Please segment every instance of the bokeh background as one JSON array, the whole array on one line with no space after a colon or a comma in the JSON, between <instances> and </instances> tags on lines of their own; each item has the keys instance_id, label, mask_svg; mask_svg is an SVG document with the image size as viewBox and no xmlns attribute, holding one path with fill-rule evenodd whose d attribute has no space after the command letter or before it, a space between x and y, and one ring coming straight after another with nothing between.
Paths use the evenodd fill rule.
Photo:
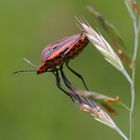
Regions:
<instances>
[{"instance_id":1,"label":"bokeh background","mask_svg":"<svg viewBox=\"0 0 140 140\"><path fill-rule=\"evenodd\" d=\"M132 55L133 41L133 31L132 24L126 9L122 0L113 1L109 0L102 1L100 0L72 0L68 1L60 0L10 0L1 0L0 3L0 81L0 139L3 140L94 140L101 140L105 139L110 140L116 140L123 139L118 134L109 128L97 122L88 114L79 110L77 106L71 102L71 100L58 90L55 84L55 79L51 73L45 73L41 75L37 75L34 73L21 73L17 75L11 75L12 72L18 69L34 69L29 65L21 60L26 57L38 66L40 63L40 56L43 48L51 42L69 35L79 33L80 31L76 24L75 16L84 16L94 28L96 25L95 21L92 15L85 7L90 4L93 5L102 13L107 17L109 21L115 25L125 42L130 56ZM85 77L90 90L106 94L113 97L120 96L121 100L128 105L130 104L130 91L129 84L121 74L105 61L99 52L90 44L83 52L82 54L71 62L71 66ZM135 122L134 133L135 140L140 136L139 130L140 119L139 121L140 111L139 107L140 105L139 98L140 86L139 88L140 78L140 56L138 56L137 67L136 86ZM113 118L120 128L128 135L128 112L122 108L117 107L118 114L113 116ZM81 83L73 74L66 70L67 75L76 86L80 88L84 88Z\"/></svg>"}]
</instances>

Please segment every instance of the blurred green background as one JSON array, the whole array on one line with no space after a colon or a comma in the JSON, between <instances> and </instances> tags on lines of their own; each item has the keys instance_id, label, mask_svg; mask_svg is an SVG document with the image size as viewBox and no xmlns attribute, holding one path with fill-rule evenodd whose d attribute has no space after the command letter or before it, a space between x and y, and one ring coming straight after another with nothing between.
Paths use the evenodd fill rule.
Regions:
<instances>
[{"instance_id":1,"label":"blurred green background","mask_svg":"<svg viewBox=\"0 0 140 140\"><path fill-rule=\"evenodd\" d=\"M130 56L132 55L133 41L133 35L132 24L126 9L122 0L113 1L109 0L102 1L100 0L73 0L69 1L59 0L60 1L52 0L0 0L0 58L1 62L0 75L0 139L3 140L94 140L100 140L104 139L111 140L116 140L123 139L118 134L109 128L97 122L88 114L79 110L77 106L71 102L71 100L58 90L55 84L55 79L51 73L45 73L41 75L37 75L34 73L23 73L16 75L11 75L12 72L18 69L32 69L32 67L21 60L25 57L38 65L40 64L40 56L43 48L51 42L69 35L79 33L80 31L76 24L75 16L84 16L89 21L92 26L94 26L94 20L92 15L87 11L86 6L90 4L94 5L97 9L107 17L109 21L114 24L123 38L129 51ZM90 90L105 93L110 96L114 97L118 95L125 104L130 105L130 93L129 84L121 74L105 61L98 51L90 44L83 52L82 54L71 62L71 66L85 77ZM140 109L139 108L140 104L139 100L140 94L139 95L140 89L139 85L140 83L140 61L137 62L136 89L135 120L134 135L136 140L140 135L139 131L140 127L139 124ZM122 108L117 108L118 114L112 117L120 128L128 134L128 112ZM81 82L72 74L67 70L67 75L76 86L83 89ZM138 61L140 58L138 55Z\"/></svg>"}]
</instances>

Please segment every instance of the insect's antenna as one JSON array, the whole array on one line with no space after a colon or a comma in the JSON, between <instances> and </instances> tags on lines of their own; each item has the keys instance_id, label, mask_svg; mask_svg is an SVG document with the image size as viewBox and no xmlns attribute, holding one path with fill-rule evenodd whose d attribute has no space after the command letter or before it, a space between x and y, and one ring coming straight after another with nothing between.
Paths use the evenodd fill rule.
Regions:
<instances>
[{"instance_id":1,"label":"insect's antenna","mask_svg":"<svg viewBox=\"0 0 140 140\"><path fill-rule=\"evenodd\" d=\"M32 63L32 62L25 58L23 58L23 60L34 67L36 67L37 69L38 66Z\"/></svg>"},{"instance_id":2,"label":"insect's antenna","mask_svg":"<svg viewBox=\"0 0 140 140\"><path fill-rule=\"evenodd\" d=\"M23 72L36 72L36 70L19 70L14 72L11 74L15 74ZM25 58L23 58L23 60L34 67L38 68L37 67L37 66L32 63L32 62Z\"/></svg>"},{"instance_id":3,"label":"insect's antenna","mask_svg":"<svg viewBox=\"0 0 140 140\"><path fill-rule=\"evenodd\" d=\"M23 72L36 72L36 70L19 70L14 72L11 74L15 74Z\"/></svg>"}]
</instances>

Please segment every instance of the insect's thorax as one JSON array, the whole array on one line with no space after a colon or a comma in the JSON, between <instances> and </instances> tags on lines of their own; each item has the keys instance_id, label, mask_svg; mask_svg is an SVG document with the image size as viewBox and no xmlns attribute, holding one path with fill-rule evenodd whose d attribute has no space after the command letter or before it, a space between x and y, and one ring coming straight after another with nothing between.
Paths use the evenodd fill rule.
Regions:
<instances>
[{"instance_id":1,"label":"insect's thorax","mask_svg":"<svg viewBox=\"0 0 140 140\"><path fill-rule=\"evenodd\" d=\"M39 68L38 69L39 72L39 69L41 74L44 70L44 72L48 70L56 68L56 66L60 66L64 64L64 63L69 61L69 60L74 58L86 47L89 42L89 41L86 35L83 33L84 34L79 34L71 36L65 39L63 39L59 41L58 42L57 40L58 44L56 42L52 43L53 44L52 47L50 43L50 46L49 44L47 49L46 47L43 51L42 56L42 62Z\"/></svg>"}]
</instances>

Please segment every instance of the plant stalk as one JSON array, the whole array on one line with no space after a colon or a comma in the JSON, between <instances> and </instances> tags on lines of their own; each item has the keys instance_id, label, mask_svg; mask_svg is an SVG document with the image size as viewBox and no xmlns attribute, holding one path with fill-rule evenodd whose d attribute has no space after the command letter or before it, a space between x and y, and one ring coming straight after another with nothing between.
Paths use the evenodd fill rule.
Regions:
<instances>
[{"instance_id":1,"label":"plant stalk","mask_svg":"<svg viewBox=\"0 0 140 140\"><path fill-rule=\"evenodd\" d=\"M131 78L132 76L132 82L130 83L131 89L131 104L129 118L129 125L130 129L129 136L129 140L132 140L133 128L134 121L133 116L134 109L135 103L135 78L136 66L135 62L136 64L136 59L138 51L138 46L139 40L138 36L139 38L139 26L138 21L136 16L134 20L133 18L134 35L134 49L132 61L133 68L132 69L132 73Z\"/></svg>"}]
</instances>

